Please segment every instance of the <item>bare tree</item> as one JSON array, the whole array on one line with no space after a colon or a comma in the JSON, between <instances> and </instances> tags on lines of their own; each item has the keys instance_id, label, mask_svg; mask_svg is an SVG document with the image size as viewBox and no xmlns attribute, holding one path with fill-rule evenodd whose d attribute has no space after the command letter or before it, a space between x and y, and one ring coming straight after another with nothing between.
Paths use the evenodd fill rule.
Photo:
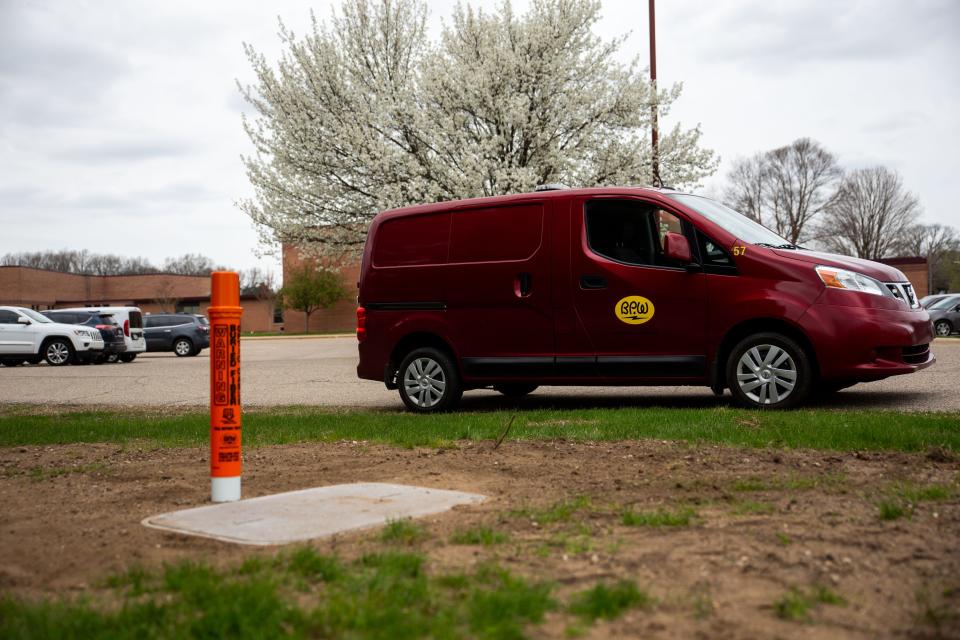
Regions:
<instances>
[{"instance_id":1,"label":"bare tree","mask_svg":"<svg viewBox=\"0 0 960 640\"><path fill-rule=\"evenodd\" d=\"M845 177L829 207L821 228L821 240L828 250L869 259L878 259L895 252L902 243L905 235L914 224L920 212L919 200L914 195L904 189L901 178L896 172L881 166L855 170Z\"/></svg>"},{"instance_id":2,"label":"bare tree","mask_svg":"<svg viewBox=\"0 0 960 640\"><path fill-rule=\"evenodd\" d=\"M731 206L775 231L795 244L813 238L813 219L823 212L833 195L835 185L842 172L834 156L810 138L800 138L789 145L768 151L736 162L728 178L729 182L724 198Z\"/></svg>"},{"instance_id":3,"label":"bare tree","mask_svg":"<svg viewBox=\"0 0 960 640\"><path fill-rule=\"evenodd\" d=\"M758 153L749 158L739 158L734 161L733 167L728 177L729 182L723 195L724 201L731 207L761 224L765 222L763 214L765 200L769 187L767 183L765 173L767 169L766 154Z\"/></svg>"},{"instance_id":4,"label":"bare tree","mask_svg":"<svg viewBox=\"0 0 960 640\"><path fill-rule=\"evenodd\" d=\"M934 224L916 224L905 230L902 239L897 245L895 251L901 255L926 257L929 265L929 284L930 292L942 290L950 290L951 282L951 274L954 269L952 262L956 260L956 254L960 249L960 238L955 228L946 225Z\"/></svg>"}]
</instances>

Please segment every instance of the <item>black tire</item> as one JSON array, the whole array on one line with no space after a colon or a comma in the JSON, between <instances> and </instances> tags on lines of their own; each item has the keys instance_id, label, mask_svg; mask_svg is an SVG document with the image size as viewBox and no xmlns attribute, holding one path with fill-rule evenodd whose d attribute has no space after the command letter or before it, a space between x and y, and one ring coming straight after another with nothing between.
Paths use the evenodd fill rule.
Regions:
<instances>
[{"instance_id":1,"label":"black tire","mask_svg":"<svg viewBox=\"0 0 960 640\"><path fill-rule=\"evenodd\" d=\"M179 357L183 357L195 355L194 345L189 338L182 337L174 340L172 347L175 354Z\"/></svg>"},{"instance_id":2,"label":"black tire","mask_svg":"<svg viewBox=\"0 0 960 640\"><path fill-rule=\"evenodd\" d=\"M452 360L445 352L431 347L414 349L402 361L398 370L398 388L401 399L409 410L418 413L437 413L451 410L457 406L463 394L462 385L458 371ZM439 391L439 397L435 397Z\"/></svg>"},{"instance_id":3,"label":"black tire","mask_svg":"<svg viewBox=\"0 0 960 640\"><path fill-rule=\"evenodd\" d=\"M815 373L809 356L799 344L787 336L770 331L750 336L739 342L731 351L727 361L726 372L727 382L736 403L747 408L760 409L786 409L794 407L806 400L813 386Z\"/></svg>"},{"instance_id":4,"label":"black tire","mask_svg":"<svg viewBox=\"0 0 960 640\"><path fill-rule=\"evenodd\" d=\"M935 323L934 327L936 336L939 337L945 337L950 336L953 331L953 328L950 322L946 320L940 320Z\"/></svg>"},{"instance_id":5,"label":"black tire","mask_svg":"<svg viewBox=\"0 0 960 640\"><path fill-rule=\"evenodd\" d=\"M52 338L43 344L42 351L43 357L50 366L64 366L75 361L75 353L72 345L68 339L64 338Z\"/></svg>"},{"instance_id":6,"label":"black tire","mask_svg":"<svg viewBox=\"0 0 960 640\"><path fill-rule=\"evenodd\" d=\"M119 354L115 353L112 353L105 356L104 361L111 364L119 362Z\"/></svg>"},{"instance_id":7,"label":"black tire","mask_svg":"<svg viewBox=\"0 0 960 640\"><path fill-rule=\"evenodd\" d=\"M523 397L531 393L537 389L538 385L530 383L506 383L502 384L494 385L494 389L505 396L511 398Z\"/></svg>"},{"instance_id":8,"label":"black tire","mask_svg":"<svg viewBox=\"0 0 960 640\"><path fill-rule=\"evenodd\" d=\"M136 358L138 354L132 353L134 354L124 353L119 356L120 361L124 363L128 363L133 362Z\"/></svg>"}]
</instances>

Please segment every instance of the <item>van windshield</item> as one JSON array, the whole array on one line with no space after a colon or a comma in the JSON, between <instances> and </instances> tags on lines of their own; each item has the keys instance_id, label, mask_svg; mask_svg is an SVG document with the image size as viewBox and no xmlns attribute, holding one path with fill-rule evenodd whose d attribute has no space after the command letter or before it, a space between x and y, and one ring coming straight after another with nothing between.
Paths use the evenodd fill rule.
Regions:
<instances>
[{"instance_id":1,"label":"van windshield","mask_svg":"<svg viewBox=\"0 0 960 640\"><path fill-rule=\"evenodd\" d=\"M699 196L687 194L664 194L670 198L679 202L697 212L743 241L753 244L782 248L797 248L796 246L765 227L744 215L718 202Z\"/></svg>"}]
</instances>

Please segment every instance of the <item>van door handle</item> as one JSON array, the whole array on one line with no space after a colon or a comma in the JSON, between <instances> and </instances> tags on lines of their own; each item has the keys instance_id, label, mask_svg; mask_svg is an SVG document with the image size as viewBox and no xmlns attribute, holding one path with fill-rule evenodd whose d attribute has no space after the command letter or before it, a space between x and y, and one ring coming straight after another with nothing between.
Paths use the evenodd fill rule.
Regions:
<instances>
[{"instance_id":1,"label":"van door handle","mask_svg":"<svg viewBox=\"0 0 960 640\"><path fill-rule=\"evenodd\" d=\"M607 288L607 283L606 279L600 276L592 275L582 275L580 279L580 285L582 289L603 289Z\"/></svg>"},{"instance_id":2,"label":"van door handle","mask_svg":"<svg viewBox=\"0 0 960 640\"><path fill-rule=\"evenodd\" d=\"M521 273L516 276L514 284L514 292L517 297L526 297L530 295L532 287L532 276L528 273Z\"/></svg>"}]
</instances>

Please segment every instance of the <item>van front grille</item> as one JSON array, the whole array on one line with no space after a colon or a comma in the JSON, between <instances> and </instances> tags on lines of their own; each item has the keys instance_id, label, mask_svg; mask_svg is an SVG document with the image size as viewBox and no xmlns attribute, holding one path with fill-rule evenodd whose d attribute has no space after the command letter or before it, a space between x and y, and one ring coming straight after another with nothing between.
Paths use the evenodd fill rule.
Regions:
<instances>
[{"instance_id":1,"label":"van front grille","mask_svg":"<svg viewBox=\"0 0 960 640\"><path fill-rule=\"evenodd\" d=\"M914 290L911 284L908 282L906 283L884 283L885 285L894 297L902 301L911 308L919 308L920 306L915 294Z\"/></svg>"},{"instance_id":2,"label":"van front grille","mask_svg":"<svg viewBox=\"0 0 960 640\"><path fill-rule=\"evenodd\" d=\"M902 358L905 363L912 364L921 364L927 361L929 357L929 344L922 344L914 346L902 348Z\"/></svg>"}]
</instances>

